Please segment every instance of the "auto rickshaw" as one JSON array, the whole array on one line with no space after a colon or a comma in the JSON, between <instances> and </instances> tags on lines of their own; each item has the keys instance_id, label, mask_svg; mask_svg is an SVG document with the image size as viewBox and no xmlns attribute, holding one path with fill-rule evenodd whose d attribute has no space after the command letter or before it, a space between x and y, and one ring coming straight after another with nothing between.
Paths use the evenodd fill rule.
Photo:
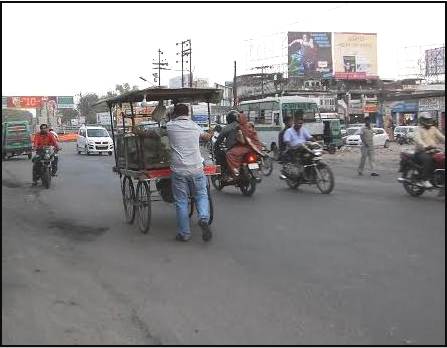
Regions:
<instances>
[{"instance_id":1,"label":"auto rickshaw","mask_svg":"<svg viewBox=\"0 0 447 348\"><path fill-rule=\"evenodd\" d=\"M341 130L341 125L339 119L323 119L324 127L323 138L324 144L323 148L332 154L336 152L336 149L340 149L343 144Z\"/></svg>"}]
</instances>

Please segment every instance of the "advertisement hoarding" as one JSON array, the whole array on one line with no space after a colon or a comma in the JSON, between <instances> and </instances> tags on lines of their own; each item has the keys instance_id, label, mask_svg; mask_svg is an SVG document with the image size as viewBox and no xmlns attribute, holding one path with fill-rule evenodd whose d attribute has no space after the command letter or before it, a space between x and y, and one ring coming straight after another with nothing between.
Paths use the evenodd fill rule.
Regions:
<instances>
[{"instance_id":1,"label":"advertisement hoarding","mask_svg":"<svg viewBox=\"0 0 447 348\"><path fill-rule=\"evenodd\" d=\"M336 79L360 79L377 78L378 73L377 62L377 34L373 33L334 33L333 43L334 49L334 74Z\"/></svg>"},{"instance_id":2,"label":"advertisement hoarding","mask_svg":"<svg viewBox=\"0 0 447 348\"><path fill-rule=\"evenodd\" d=\"M7 96L9 97L2 96L2 107L6 107L11 108L41 108L45 106L44 104L49 105L52 110L67 108L75 109L73 96L34 96Z\"/></svg>"},{"instance_id":3,"label":"advertisement hoarding","mask_svg":"<svg viewBox=\"0 0 447 348\"><path fill-rule=\"evenodd\" d=\"M43 102L43 98L39 96L15 96L13 97L7 97L7 107L10 108L38 108L42 107Z\"/></svg>"},{"instance_id":4,"label":"advertisement hoarding","mask_svg":"<svg viewBox=\"0 0 447 348\"><path fill-rule=\"evenodd\" d=\"M326 78L331 78L333 69L332 64L331 32L288 32L288 77L303 77Z\"/></svg>"}]
</instances>

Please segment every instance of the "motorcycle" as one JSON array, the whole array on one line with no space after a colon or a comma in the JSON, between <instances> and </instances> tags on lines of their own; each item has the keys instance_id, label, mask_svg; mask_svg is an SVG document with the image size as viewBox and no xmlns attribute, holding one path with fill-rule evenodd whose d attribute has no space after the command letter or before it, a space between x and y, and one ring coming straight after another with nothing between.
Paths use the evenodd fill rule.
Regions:
<instances>
[{"instance_id":1,"label":"motorcycle","mask_svg":"<svg viewBox=\"0 0 447 348\"><path fill-rule=\"evenodd\" d=\"M246 154L239 170L239 175L236 179L232 180L232 176L230 175L226 160L225 154L226 150L224 146L220 146L218 149L214 149L214 156L216 163L221 166L221 173L218 175L214 175L211 177L211 181L214 188L220 191L226 186L234 186L239 188L243 195L248 196L252 196L256 189L256 184L261 182L261 178L258 176L259 164L258 165L259 155L252 151Z\"/></svg>"},{"instance_id":2,"label":"motorcycle","mask_svg":"<svg viewBox=\"0 0 447 348\"><path fill-rule=\"evenodd\" d=\"M445 190L445 152L442 152L438 149L429 149L427 153L431 154L434 162L434 170L429 180L433 187L431 188L426 188L421 184L423 167L417 160L414 153L410 152L402 152L400 155L400 166L399 171L403 175L396 180L403 184L404 188L411 196L416 197L422 195L427 190L432 190L437 189L441 191Z\"/></svg>"},{"instance_id":3,"label":"motorcycle","mask_svg":"<svg viewBox=\"0 0 447 348\"><path fill-rule=\"evenodd\" d=\"M46 146L36 151L36 155L33 160L36 166L36 176L37 180L41 180L44 187L49 189L51 184L51 177L57 174L53 170L52 164L54 160L55 156L55 152L53 146Z\"/></svg>"},{"instance_id":4,"label":"motorcycle","mask_svg":"<svg viewBox=\"0 0 447 348\"><path fill-rule=\"evenodd\" d=\"M297 149L292 149L288 151L288 157L284 162L280 178L281 180L285 180L288 186L293 189L297 189L302 184L315 184L322 194L329 194L333 190L335 182L333 173L329 166L321 160L323 151L321 145L315 142L306 142L303 146Z\"/></svg>"},{"instance_id":5,"label":"motorcycle","mask_svg":"<svg viewBox=\"0 0 447 348\"><path fill-rule=\"evenodd\" d=\"M260 171L264 176L270 176L273 171L273 159L270 154L271 152L264 144L261 151L262 151L263 156L258 156L259 158L258 162Z\"/></svg>"},{"instance_id":6,"label":"motorcycle","mask_svg":"<svg viewBox=\"0 0 447 348\"><path fill-rule=\"evenodd\" d=\"M406 134L398 134L396 138L396 140L399 145L403 145L406 144L410 145L414 144L414 139Z\"/></svg>"}]
</instances>

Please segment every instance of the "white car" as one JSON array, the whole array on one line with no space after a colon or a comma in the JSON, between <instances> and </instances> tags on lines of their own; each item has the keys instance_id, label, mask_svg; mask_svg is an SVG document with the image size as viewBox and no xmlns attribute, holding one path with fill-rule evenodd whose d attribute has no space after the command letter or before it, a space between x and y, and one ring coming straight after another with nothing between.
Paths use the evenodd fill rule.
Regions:
<instances>
[{"instance_id":1,"label":"white car","mask_svg":"<svg viewBox=\"0 0 447 348\"><path fill-rule=\"evenodd\" d=\"M376 147L382 147L382 146L386 148L389 146L389 137L388 135L383 128L373 128L374 135L373 138L373 146ZM346 144L349 146L360 146L362 143L360 136L361 127L356 132L355 134L348 136L346 140Z\"/></svg>"},{"instance_id":2,"label":"white car","mask_svg":"<svg viewBox=\"0 0 447 348\"><path fill-rule=\"evenodd\" d=\"M104 127L98 126L82 126L79 130L76 145L76 149L79 155L83 152L88 155L95 152L99 154L106 153L112 156L113 152L113 141L108 132Z\"/></svg>"}]
</instances>

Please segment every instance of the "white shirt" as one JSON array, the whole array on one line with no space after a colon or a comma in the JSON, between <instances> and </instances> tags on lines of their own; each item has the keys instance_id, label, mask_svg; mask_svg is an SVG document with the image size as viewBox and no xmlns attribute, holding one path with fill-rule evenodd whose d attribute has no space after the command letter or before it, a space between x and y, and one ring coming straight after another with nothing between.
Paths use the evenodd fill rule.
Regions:
<instances>
[{"instance_id":1,"label":"white shirt","mask_svg":"<svg viewBox=\"0 0 447 348\"><path fill-rule=\"evenodd\" d=\"M197 174L203 171L203 159L201 155L199 144L200 135L203 133L203 129L187 116L180 116L166 124L171 150L171 171L182 174Z\"/></svg>"}]
</instances>

